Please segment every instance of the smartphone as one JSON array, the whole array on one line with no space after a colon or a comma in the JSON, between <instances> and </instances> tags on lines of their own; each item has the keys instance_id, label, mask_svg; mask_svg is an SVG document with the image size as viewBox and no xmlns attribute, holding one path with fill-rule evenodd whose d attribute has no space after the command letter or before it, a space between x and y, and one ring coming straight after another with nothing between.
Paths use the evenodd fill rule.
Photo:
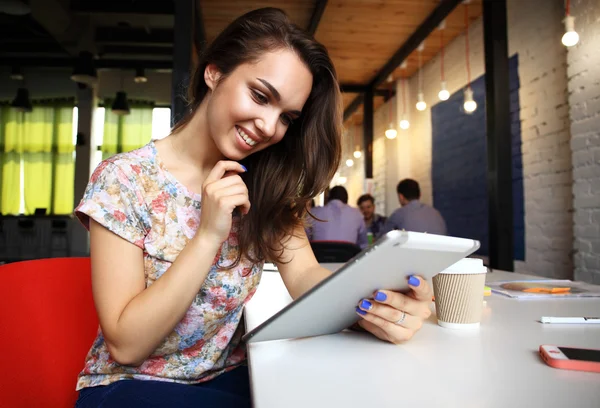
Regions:
<instances>
[{"instance_id":1,"label":"smartphone","mask_svg":"<svg viewBox=\"0 0 600 408\"><path fill-rule=\"evenodd\" d=\"M542 358L547 364L555 368L573 370L595 372L600 373L600 349L587 349L566 347L550 345L541 345L539 351Z\"/></svg>"}]
</instances>

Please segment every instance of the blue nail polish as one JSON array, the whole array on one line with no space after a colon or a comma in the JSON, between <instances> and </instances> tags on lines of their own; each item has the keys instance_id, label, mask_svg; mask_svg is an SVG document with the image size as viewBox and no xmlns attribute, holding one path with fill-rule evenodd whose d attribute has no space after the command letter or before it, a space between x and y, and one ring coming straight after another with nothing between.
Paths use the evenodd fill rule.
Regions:
<instances>
[{"instance_id":1,"label":"blue nail polish","mask_svg":"<svg viewBox=\"0 0 600 408\"><path fill-rule=\"evenodd\" d=\"M417 278L413 276L410 276L408 282L408 284L412 286L417 287L420 285L420 280Z\"/></svg>"},{"instance_id":2,"label":"blue nail polish","mask_svg":"<svg viewBox=\"0 0 600 408\"><path fill-rule=\"evenodd\" d=\"M363 300L361 303L361 308L363 309L370 310L372 306L371 302L370 302L367 300Z\"/></svg>"},{"instance_id":3,"label":"blue nail polish","mask_svg":"<svg viewBox=\"0 0 600 408\"><path fill-rule=\"evenodd\" d=\"M367 312L363 310L358 307L355 308L356 312L363 316L366 315Z\"/></svg>"},{"instance_id":4,"label":"blue nail polish","mask_svg":"<svg viewBox=\"0 0 600 408\"><path fill-rule=\"evenodd\" d=\"M380 301L385 301L387 299L387 295L385 293L378 291L375 295L375 300Z\"/></svg>"},{"instance_id":5,"label":"blue nail polish","mask_svg":"<svg viewBox=\"0 0 600 408\"><path fill-rule=\"evenodd\" d=\"M240 164L241 166L244 170L246 173L248 171L246 167L244 165Z\"/></svg>"}]
</instances>

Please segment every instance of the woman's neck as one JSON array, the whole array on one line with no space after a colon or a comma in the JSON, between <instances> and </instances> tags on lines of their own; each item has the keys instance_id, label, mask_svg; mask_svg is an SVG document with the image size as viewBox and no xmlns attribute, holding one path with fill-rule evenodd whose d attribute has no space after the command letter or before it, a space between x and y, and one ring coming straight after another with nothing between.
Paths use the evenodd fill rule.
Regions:
<instances>
[{"instance_id":1,"label":"woman's neck","mask_svg":"<svg viewBox=\"0 0 600 408\"><path fill-rule=\"evenodd\" d=\"M178 132L170 136L172 147L178 159L188 165L192 165L201 172L207 174L216 164L220 160L224 158L211 137L209 131L206 114L206 103L201 103L188 124Z\"/></svg>"}]
</instances>

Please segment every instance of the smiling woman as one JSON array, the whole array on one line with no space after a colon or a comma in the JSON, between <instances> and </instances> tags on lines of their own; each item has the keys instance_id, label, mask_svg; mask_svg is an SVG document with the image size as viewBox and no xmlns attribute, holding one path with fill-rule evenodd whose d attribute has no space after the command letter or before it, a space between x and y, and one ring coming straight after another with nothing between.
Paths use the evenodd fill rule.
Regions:
<instances>
[{"instance_id":1,"label":"smiling woman","mask_svg":"<svg viewBox=\"0 0 600 408\"><path fill-rule=\"evenodd\" d=\"M326 189L340 161L341 112L340 93L334 68L325 48L291 22L282 11L270 8L253 11L238 18L219 35L202 56L189 91L189 112L167 137L128 153L117 154L99 164L75 213L90 230L93 294L101 328L78 379L79 407L148 407L195 406L250 407L248 373L244 366L245 349L241 341L244 325L240 324L245 305L255 293L265 259L275 263L290 294L296 299L331 273L317 263L303 228L307 202ZM398 342L410 338L427 315L432 290L415 278L413 298L386 290L382 304L370 310L357 310L362 327L384 340ZM389 318L397 315L396 305L406 305L406 322L395 325Z\"/></svg>"}]
</instances>

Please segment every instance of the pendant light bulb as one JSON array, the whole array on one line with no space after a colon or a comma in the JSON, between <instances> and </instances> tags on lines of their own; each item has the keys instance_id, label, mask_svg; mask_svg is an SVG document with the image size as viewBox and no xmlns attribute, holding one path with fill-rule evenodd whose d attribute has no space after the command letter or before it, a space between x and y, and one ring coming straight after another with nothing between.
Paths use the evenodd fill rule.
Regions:
<instances>
[{"instance_id":1,"label":"pendant light bulb","mask_svg":"<svg viewBox=\"0 0 600 408\"><path fill-rule=\"evenodd\" d=\"M447 90L447 86L446 81L442 81L441 84L441 89L438 94L439 99L443 101L445 101L449 99L450 95L449 91Z\"/></svg>"},{"instance_id":2,"label":"pendant light bulb","mask_svg":"<svg viewBox=\"0 0 600 408\"><path fill-rule=\"evenodd\" d=\"M424 100L424 96L423 92L419 92L417 97L418 101L416 104L416 109L420 111L424 111L427 107L427 105L425 101Z\"/></svg>"},{"instance_id":3,"label":"pendant light bulb","mask_svg":"<svg viewBox=\"0 0 600 408\"><path fill-rule=\"evenodd\" d=\"M410 124L408 120L404 114L401 120L399 125L402 130L407 130L410 126Z\"/></svg>"},{"instance_id":4,"label":"pendant light bulb","mask_svg":"<svg viewBox=\"0 0 600 408\"><path fill-rule=\"evenodd\" d=\"M567 15L564 20L565 28L565 33L562 38L562 42L565 46L569 47L573 46L577 44L579 40L579 36L574 27L574 22L575 18L571 15Z\"/></svg>"},{"instance_id":5,"label":"pendant light bulb","mask_svg":"<svg viewBox=\"0 0 600 408\"><path fill-rule=\"evenodd\" d=\"M346 160L346 163L347 167L352 167L354 163L355 162L351 159L347 159L349 160Z\"/></svg>"},{"instance_id":6,"label":"pendant light bulb","mask_svg":"<svg viewBox=\"0 0 600 408\"><path fill-rule=\"evenodd\" d=\"M470 86L465 89L464 96L464 102L463 107L466 113L469 114L473 113L476 109L477 108L477 104L474 100L473 96L473 92Z\"/></svg>"},{"instance_id":7,"label":"pendant light bulb","mask_svg":"<svg viewBox=\"0 0 600 408\"><path fill-rule=\"evenodd\" d=\"M353 154L354 158L358 159L361 158L362 154L362 153L359 148L358 145L357 147Z\"/></svg>"},{"instance_id":8,"label":"pendant light bulb","mask_svg":"<svg viewBox=\"0 0 600 408\"><path fill-rule=\"evenodd\" d=\"M390 123L387 130L385 132L385 136L389 139L393 139L397 137L397 131L394 127L393 123Z\"/></svg>"}]
</instances>

